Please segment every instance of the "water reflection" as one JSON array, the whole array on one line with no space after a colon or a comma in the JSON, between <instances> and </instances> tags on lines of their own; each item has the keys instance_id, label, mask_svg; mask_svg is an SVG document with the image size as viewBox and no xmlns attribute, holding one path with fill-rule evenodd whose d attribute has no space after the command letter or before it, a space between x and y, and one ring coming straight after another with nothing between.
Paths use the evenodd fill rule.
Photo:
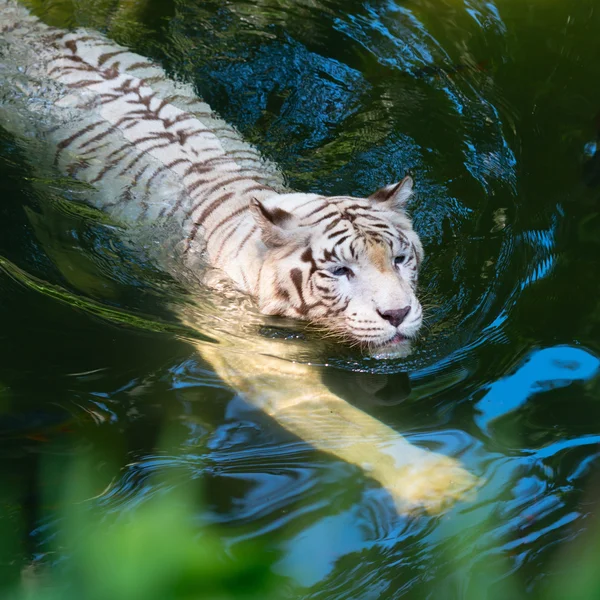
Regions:
<instances>
[{"instance_id":1,"label":"water reflection","mask_svg":"<svg viewBox=\"0 0 600 600\"><path fill-rule=\"evenodd\" d=\"M567 386L576 381L585 381L591 379L597 374L600 367L600 360L583 349L564 346L553 347L534 352L515 373L492 384L482 398L477 401L475 408L477 415L474 419L481 431L489 435L495 422L524 405L533 395L554 389Z\"/></svg>"},{"instance_id":2,"label":"water reflection","mask_svg":"<svg viewBox=\"0 0 600 600\"><path fill-rule=\"evenodd\" d=\"M28 470L47 440L79 432L90 444L124 446L122 474L98 500L106 510L126 513L162 491L153 476L163 468L177 475L174 481L205 480L209 519L227 526L230 548L254 539L266 539L278 555L276 570L300 582L310 598L366 598L427 597L431 579L441 582L439 598L467 589L491 560L503 576L514 572L534 588L553 548L585 526L580 492L598 462L598 295L594 189L595 148L591 148L582 181L581 149L595 137L589 122L600 103L596 68L589 58L599 53L592 3L522 8L503 2L337 2L333 1L185 2L169 3L168 20L147 36L129 38L164 62L176 75L194 83L211 104L282 165L291 186L330 193L363 193L412 170L418 183L412 211L428 252L422 284L430 329L409 361L377 361L325 347L297 326L276 341L302 363L316 363L329 391L349 399L363 412L378 418L416 445L456 457L486 480L473 504L459 504L446 518L398 517L389 496L359 470L310 448L238 396L190 347L190 328L179 328L168 305L188 305L183 289L121 243L101 215L68 211L79 191L55 175L31 187L20 180L32 176L13 139L2 139L7 202L0 238L3 253L38 280L24 289L0 274L0 303L6 352L0 378L12 392L1 421L2 455ZM209 298L196 322L208 338L238 351L237 362L253 355L243 341L265 324L259 319L237 324L238 300L232 298L225 317L216 321ZM180 434L175 448L157 452L160 427L165 420ZM60 286L70 292L61 310L47 297ZM37 530L38 539L49 538L50 526ZM455 573L457 562L468 566L467 575ZM33 209L24 220L21 203ZM150 10L138 18L149 24ZM267 342L274 330L262 330Z\"/></svg>"},{"instance_id":3,"label":"water reflection","mask_svg":"<svg viewBox=\"0 0 600 600\"><path fill-rule=\"evenodd\" d=\"M592 142L588 142L585 147L585 154L587 155L587 159L584 165L583 170L584 181L588 186L593 187L600 185L600 112L595 119L596 133L596 140Z\"/></svg>"}]
</instances>

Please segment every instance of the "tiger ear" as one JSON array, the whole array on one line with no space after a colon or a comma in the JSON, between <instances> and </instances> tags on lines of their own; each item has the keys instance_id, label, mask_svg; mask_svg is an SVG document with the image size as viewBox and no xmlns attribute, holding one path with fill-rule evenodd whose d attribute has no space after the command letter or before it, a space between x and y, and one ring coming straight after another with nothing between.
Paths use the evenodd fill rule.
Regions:
<instances>
[{"instance_id":1,"label":"tiger ear","mask_svg":"<svg viewBox=\"0 0 600 600\"><path fill-rule=\"evenodd\" d=\"M382 204L391 209L398 209L403 208L412 193L413 185L413 180L410 176L406 176L398 183L391 184L380 189L370 196L369 198L373 203Z\"/></svg>"},{"instance_id":2,"label":"tiger ear","mask_svg":"<svg viewBox=\"0 0 600 600\"><path fill-rule=\"evenodd\" d=\"M293 231L297 228L297 222L295 217L290 213L278 207L268 208L256 198L252 198L250 202L250 208L257 225L261 228L263 242L269 247L276 247L285 245L291 241L294 237Z\"/></svg>"}]
</instances>

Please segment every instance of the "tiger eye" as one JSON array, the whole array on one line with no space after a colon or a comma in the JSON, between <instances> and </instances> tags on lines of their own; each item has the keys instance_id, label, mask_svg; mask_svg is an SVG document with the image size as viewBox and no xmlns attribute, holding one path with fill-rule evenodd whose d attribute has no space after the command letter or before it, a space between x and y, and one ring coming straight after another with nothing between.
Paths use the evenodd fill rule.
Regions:
<instances>
[{"instance_id":1,"label":"tiger eye","mask_svg":"<svg viewBox=\"0 0 600 600\"><path fill-rule=\"evenodd\" d=\"M329 272L335 276L338 277L347 276L345 277L350 277L354 275L353 271L349 268L344 266L339 266Z\"/></svg>"}]
</instances>

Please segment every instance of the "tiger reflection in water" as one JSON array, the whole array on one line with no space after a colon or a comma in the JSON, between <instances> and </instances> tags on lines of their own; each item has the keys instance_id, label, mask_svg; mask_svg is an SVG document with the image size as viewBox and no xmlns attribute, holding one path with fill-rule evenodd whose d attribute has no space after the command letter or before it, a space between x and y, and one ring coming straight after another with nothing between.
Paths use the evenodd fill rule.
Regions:
<instances>
[{"instance_id":1,"label":"tiger reflection in water","mask_svg":"<svg viewBox=\"0 0 600 600\"><path fill-rule=\"evenodd\" d=\"M6 88L0 110L2 124L23 140L36 131L51 147L51 166L94 187L88 201L132 228L146 224L167 230L177 238L169 271L204 268L206 286L224 274L236 289L254 298L262 313L308 320L345 342L375 353L406 354L422 323L422 309L415 293L423 249L404 208L414 186L410 177L376 191L369 198L329 197L288 191L277 169L196 96L191 87L169 80L160 67L90 30L65 31L48 27L12 1L0 0L0 35L4 64L19 66ZM435 513L465 495L476 481L456 460L413 446L398 433L337 396L308 364L275 358L282 348L258 337L244 342L247 353L231 346L197 343L197 348L223 380L290 430L316 447L359 466L391 492L401 510L420 506ZM182 313L180 319L193 327L193 319Z\"/></svg>"}]
</instances>

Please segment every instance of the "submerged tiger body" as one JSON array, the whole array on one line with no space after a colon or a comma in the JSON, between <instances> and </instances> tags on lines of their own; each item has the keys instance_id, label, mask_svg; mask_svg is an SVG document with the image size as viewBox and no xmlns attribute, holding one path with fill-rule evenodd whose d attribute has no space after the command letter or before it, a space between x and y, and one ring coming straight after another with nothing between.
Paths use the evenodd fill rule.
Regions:
<instances>
[{"instance_id":1,"label":"submerged tiger body","mask_svg":"<svg viewBox=\"0 0 600 600\"><path fill-rule=\"evenodd\" d=\"M196 97L190 86L171 81L160 67L87 29L68 32L47 26L11 0L0 0L0 67L6 71L0 111L0 122L21 139L42 137L51 148L49 165L91 186L88 200L133 229L151 229L165 254L175 253L175 269L201 270L209 284L215 272L224 273L238 290L253 297L262 313L298 318L321 324L342 338L364 347L404 351L421 326L422 312L415 291L423 249L403 208L412 190L411 178L383 188L368 198L335 197L289 192L278 169ZM221 377L291 430L318 447L367 469L403 503L438 508L471 488L474 479L452 459L415 448L402 437L333 394L306 365L288 363L278 374L267 352L242 360L229 350L199 345L198 350L212 363ZM345 438L355 440L338 446L331 436Z\"/></svg>"}]
</instances>

